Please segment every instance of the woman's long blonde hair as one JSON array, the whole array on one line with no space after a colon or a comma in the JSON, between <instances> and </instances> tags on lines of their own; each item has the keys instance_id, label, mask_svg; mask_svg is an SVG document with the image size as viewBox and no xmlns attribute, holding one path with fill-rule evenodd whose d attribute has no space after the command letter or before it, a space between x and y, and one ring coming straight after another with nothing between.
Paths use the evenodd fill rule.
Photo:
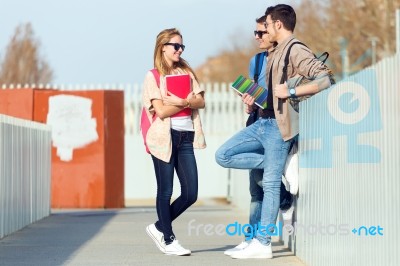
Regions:
<instances>
[{"instance_id":1,"label":"woman's long blonde hair","mask_svg":"<svg viewBox=\"0 0 400 266\"><path fill-rule=\"evenodd\" d=\"M163 46L171 40L174 36L178 35L183 38L180 32L175 27L170 29L166 29L162 31L157 35L155 47L154 52L154 68L156 68L161 75L166 75L171 74L173 69L180 68L187 72L191 72L194 76L197 81L197 77L193 69L189 65L187 61L180 57L179 61L174 63L172 67L170 67L164 57L163 52Z\"/></svg>"}]
</instances>

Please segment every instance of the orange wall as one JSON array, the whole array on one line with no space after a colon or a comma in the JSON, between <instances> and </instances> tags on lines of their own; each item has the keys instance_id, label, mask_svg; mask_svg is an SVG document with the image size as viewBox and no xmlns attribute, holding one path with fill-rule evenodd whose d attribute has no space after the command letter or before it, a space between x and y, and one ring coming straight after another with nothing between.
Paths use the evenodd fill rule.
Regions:
<instances>
[{"instance_id":1,"label":"orange wall","mask_svg":"<svg viewBox=\"0 0 400 266\"><path fill-rule=\"evenodd\" d=\"M33 116L33 89L0 89L0 113L3 114L19 118L28 120L32 120Z\"/></svg>"},{"instance_id":2,"label":"orange wall","mask_svg":"<svg viewBox=\"0 0 400 266\"><path fill-rule=\"evenodd\" d=\"M107 121L107 126L104 128L106 133L104 138L105 140L105 175L109 178L106 178L106 191L105 200L106 206L123 206L125 201L124 198L124 145L125 147L124 141L125 137L124 130L124 100L122 91L106 91L104 99L104 113L105 121Z\"/></svg>"},{"instance_id":3,"label":"orange wall","mask_svg":"<svg viewBox=\"0 0 400 266\"><path fill-rule=\"evenodd\" d=\"M124 207L124 105L123 92L98 90L94 91L66 91L35 89L0 89L0 113L24 119L46 123L49 109L49 97L57 95L74 95L88 98L92 100L92 118L96 119L96 128L98 139L84 147L73 150L73 156L71 161L62 161L56 153L57 148L52 146L51 208L117 208Z\"/></svg>"}]
</instances>

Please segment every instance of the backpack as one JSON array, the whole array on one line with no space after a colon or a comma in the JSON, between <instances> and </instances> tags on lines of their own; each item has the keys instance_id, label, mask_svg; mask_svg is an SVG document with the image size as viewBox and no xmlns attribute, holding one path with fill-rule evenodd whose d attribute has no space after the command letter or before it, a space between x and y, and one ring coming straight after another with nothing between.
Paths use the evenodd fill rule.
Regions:
<instances>
[{"instance_id":1,"label":"backpack","mask_svg":"<svg viewBox=\"0 0 400 266\"><path fill-rule=\"evenodd\" d=\"M150 120L147 114L147 111L145 107L142 107L140 124L140 128L142 135L146 151L146 152L150 154L150 151L147 145L146 138L148 130L153 122L154 122L157 117L155 112ZM160 77L159 73L157 69L153 69L151 70L150 70L154 76L154 77L156 81L158 89L160 86Z\"/></svg>"},{"instance_id":2,"label":"backpack","mask_svg":"<svg viewBox=\"0 0 400 266\"><path fill-rule=\"evenodd\" d=\"M264 57L267 56L266 52L260 52L262 53L258 53L255 58L255 66L254 75L253 79L255 83L258 83L258 79L261 72L262 66L264 61ZM250 113L248 118L246 122L246 127L252 124L256 121L257 121L258 115L258 107L251 113Z\"/></svg>"},{"instance_id":3,"label":"backpack","mask_svg":"<svg viewBox=\"0 0 400 266\"><path fill-rule=\"evenodd\" d=\"M289 58L291 49L293 45L298 44L308 47L306 45L300 42L294 42L292 43L291 43L287 51L284 62L283 73L281 79L280 84L283 84L287 79L287 69L289 62ZM325 68L328 70L329 76L330 81L332 85L336 83L333 72L327 67L325 63L328 57L329 57L329 53L327 52L323 52L318 58L315 54L314 56L323 63ZM308 95L304 96L300 96L295 98L288 98L288 100L291 105L296 112L299 112L299 103L304 100L312 96L313 95ZM312 81L312 80L305 78L307 77L302 77L301 80L295 85L298 86L303 85L308 83Z\"/></svg>"}]
</instances>

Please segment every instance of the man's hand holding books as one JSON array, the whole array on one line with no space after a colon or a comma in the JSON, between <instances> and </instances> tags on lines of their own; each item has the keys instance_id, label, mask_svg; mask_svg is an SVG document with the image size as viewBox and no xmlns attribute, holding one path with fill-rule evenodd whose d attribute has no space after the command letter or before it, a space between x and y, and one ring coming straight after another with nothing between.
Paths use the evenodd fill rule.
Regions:
<instances>
[{"instance_id":1,"label":"man's hand holding books","mask_svg":"<svg viewBox=\"0 0 400 266\"><path fill-rule=\"evenodd\" d=\"M254 111L255 107L254 102L255 104L255 98L249 94L247 93L245 93L241 96L242 100L242 101L245 105L245 112L249 114Z\"/></svg>"}]
</instances>

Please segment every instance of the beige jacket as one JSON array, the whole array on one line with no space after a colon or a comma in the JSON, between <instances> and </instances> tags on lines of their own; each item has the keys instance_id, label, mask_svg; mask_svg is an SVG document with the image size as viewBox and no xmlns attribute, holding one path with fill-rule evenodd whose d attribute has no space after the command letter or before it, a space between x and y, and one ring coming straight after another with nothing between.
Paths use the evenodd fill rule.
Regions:
<instances>
[{"instance_id":1,"label":"beige jacket","mask_svg":"<svg viewBox=\"0 0 400 266\"><path fill-rule=\"evenodd\" d=\"M288 68L287 72L288 76L288 87L295 87L297 81L300 76L303 76L313 80L318 84L320 91L326 89L331 86L331 84L328 73L328 70L321 61L317 60L311 50L304 46L296 43L291 49ZM296 136L299 132L299 114L295 111L287 100L283 100L282 110L278 111L278 98L274 96L274 91L272 91L275 117L283 139L286 141ZM280 83L283 71L284 61L289 44L298 40L291 36L283 42L278 44L271 52L267 65L267 82L271 70L271 66L273 66L272 73L272 87Z\"/></svg>"},{"instance_id":2,"label":"beige jacket","mask_svg":"<svg viewBox=\"0 0 400 266\"><path fill-rule=\"evenodd\" d=\"M157 117L155 121L151 125L147 133L146 141L151 154L162 161L169 162L172 153L171 126L171 119L169 118L161 119ZM152 72L149 70L144 79L142 101L150 121L155 111L151 103L151 100L156 99L162 100L162 96L166 94L165 81L165 76L160 76L160 88L158 88L155 78ZM195 135L193 144L194 148L205 148L206 144L199 113L197 109L192 109L192 117ZM188 73L192 76L192 90L196 95L204 91L195 79L192 73ZM179 69L178 73L184 73L184 71Z\"/></svg>"}]
</instances>

